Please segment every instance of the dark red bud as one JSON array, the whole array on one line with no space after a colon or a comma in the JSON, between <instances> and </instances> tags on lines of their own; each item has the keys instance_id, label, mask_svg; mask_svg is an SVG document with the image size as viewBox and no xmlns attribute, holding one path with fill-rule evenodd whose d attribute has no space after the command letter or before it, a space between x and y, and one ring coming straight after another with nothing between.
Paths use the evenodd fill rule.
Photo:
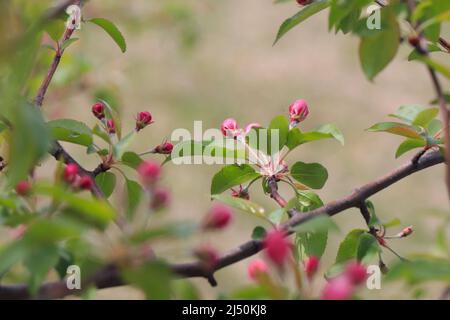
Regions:
<instances>
[{"instance_id":1,"label":"dark red bud","mask_svg":"<svg viewBox=\"0 0 450 320\"><path fill-rule=\"evenodd\" d=\"M96 118L100 119L100 120L104 118L105 116L105 106L103 103L99 102L97 103L95 103L92 107L92 112Z\"/></svg>"}]
</instances>

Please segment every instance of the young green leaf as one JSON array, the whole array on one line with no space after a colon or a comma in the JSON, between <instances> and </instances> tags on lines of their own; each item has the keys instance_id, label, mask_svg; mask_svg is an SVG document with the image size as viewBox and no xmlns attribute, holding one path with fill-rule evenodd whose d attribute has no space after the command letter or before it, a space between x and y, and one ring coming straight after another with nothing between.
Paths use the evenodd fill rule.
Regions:
<instances>
[{"instance_id":1,"label":"young green leaf","mask_svg":"<svg viewBox=\"0 0 450 320\"><path fill-rule=\"evenodd\" d=\"M113 173L109 172L102 172L96 176L95 180L97 184L102 191L106 198L107 198L111 195L114 190L116 183L116 177Z\"/></svg>"},{"instance_id":2,"label":"young green leaf","mask_svg":"<svg viewBox=\"0 0 450 320\"><path fill-rule=\"evenodd\" d=\"M94 18L87 21L95 24L102 28L105 32L107 32L116 43L124 54L125 50L126 52L126 43L125 39L120 31L116 26L115 24L108 20L103 18Z\"/></svg>"},{"instance_id":3,"label":"young green leaf","mask_svg":"<svg viewBox=\"0 0 450 320\"><path fill-rule=\"evenodd\" d=\"M126 182L126 192L127 216L131 218L134 214L139 204L142 194L142 189L140 185L135 181L127 179Z\"/></svg>"},{"instance_id":4,"label":"young green leaf","mask_svg":"<svg viewBox=\"0 0 450 320\"><path fill-rule=\"evenodd\" d=\"M426 141L422 139L406 139L406 140L402 142L399 146L396 151L395 157L397 158L404 154L405 153L416 148L424 147L426 145Z\"/></svg>"},{"instance_id":5,"label":"young green leaf","mask_svg":"<svg viewBox=\"0 0 450 320\"><path fill-rule=\"evenodd\" d=\"M420 129L414 126L401 123L393 122L381 122L383 123L378 123L374 125L367 130L371 132L388 132L393 134L402 136L414 139L423 139L420 133Z\"/></svg>"},{"instance_id":6,"label":"young green leaf","mask_svg":"<svg viewBox=\"0 0 450 320\"><path fill-rule=\"evenodd\" d=\"M142 159L139 155L133 152L129 151L123 153L121 160L123 164L130 167L136 170L143 160Z\"/></svg>"},{"instance_id":7,"label":"young green leaf","mask_svg":"<svg viewBox=\"0 0 450 320\"><path fill-rule=\"evenodd\" d=\"M268 141L271 145L272 141L271 137L272 135L273 134L278 134L278 146L279 150L272 150L272 146L270 149L270 154L272 154L281 150L285 144L286 144L289 130L289 125L288 121L286 117L282 115L280 115L272 119L272 120L270 124L268 130L269 128L268 135L269 133ZM272 130L278 130L273 132Z\"/></svg>"},{"instance_id":8,"label":"young green leaf","mask_svg":"<svg viewBox=\"0 0 450 320\"><path fill-rule=\"evenodd\" d=\"M221 193L226 190L237 185L244 183L260 176L250 165L245 164L241 165L234 164L224 166L219 172L215 174L212 180L211 187L211 194L213 195Z\"/></svg>"},{"instance_id":9,"label":"young green leaf","mask_svg":"<svg viewBox=\"0 0 450 320\"><path fill-rule=\"evenodd\" d=\"M414 119L412 124L418 126L420 126L426 128L433 119L437 116L439 112L439 108L429 108L420 112Z\"/></svg>"},{"instance_id":10,"label":"young green leaf","mask_svg":"<svg viewBox=\"0 0 450 320\"><path fill-rule=\"evenodd\" d=\"M349 260L356 258L359 242L360 238L362 234L366 233L366 231L361 229L355 229L350 231L345 238L341 243L339 247L335 262L336 264L340 264Z\"/></svg>"},{"instance_id":11,"label":"young green leaf","mask_svg":"<svg viewBox=\"0 0 450 320\"><path fill-rule=\"evenodd\" d=\"M305 185L313 189L321 189L324 185L328 177L328 173L325 167L320 164L316 163L312 163L296 162L291 168L290 172L292 177L296 180Z\"/></svg>"},{"instance_id":12,"label":"young green leaf","mask_svg":"<svg viewBox=\"0 0 450 320\"><path fill-rule=\"evenodd\" d=\"M323 10L329 6L329 0L317 0L301 9L298 13L284 21L280 27L277 34L274 44L280 40L283 35L284 35L291 29L307 19L313 15Z\"/></svg>"},{"instance_id":13,"label":"young green leaf","mask_svg":"<svg viewBox=\"0 0 450 320\"><path fill-rule=\"evenodd\" d=\"M47 124L50 130L52 137L56 140L65 141L81 145L88 146L93 143L93 135L91 130L83 123L75 120L69 119L59 119L57 120L49 121Z\"/></svg>"},{"instance_id":14,"label":"young green leaf","mask_svg":"<svg viewBox=\"0 0 450 320\"><path fill-rule=\"evenodd\" d=\"M116 160L117 159L121 159L123 154L127 151L128 148L131 143L136 136L136 131L133 130L122 139L116 144L113 147L113 154Z\"/></svg>"}]
</instances>

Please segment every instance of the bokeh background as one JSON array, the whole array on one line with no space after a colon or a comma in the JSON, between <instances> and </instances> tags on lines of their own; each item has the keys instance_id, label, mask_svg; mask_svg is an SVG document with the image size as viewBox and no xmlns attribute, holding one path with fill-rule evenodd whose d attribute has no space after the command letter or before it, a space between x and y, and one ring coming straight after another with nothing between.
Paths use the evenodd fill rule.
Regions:
<instances>
[{"instance_id":1,"label":"bokeh background","mask_svg":"<svg viewBox=\"0 0 450 320\"><path fill-rule=\"evenodd\" d=\"M192 129L194 120L202 120L204 128L219 127L223 119L234 116L242 126L251 122L267 123L277 114L287 114L288 105L297 98L307 99L310 106L310 116L301 129L310 130L321 124L334 123L344 132L346 142L344 147L331 140L303 146L290 155L289 161L320 162L328 168L329 178L325 188L318 192L325 202L347 195L356 187L382 175L407 161L410 153L396 160L394 154L401 138L381 133L370 133L364 130L404 104L418 104L427 106L433 98L433 89L425 69L421 64L406 61L410 49L403 45L394 62L371 83L363 75L357 58L358 38L347 35L328 33L327 14L323 12L291 31L276 45L272 46L277 29L283 20L299 10L294 0L277 6L269 0L145 0L123 1L89 1L84 10L85 18L102 17L115 21L127 39L128 49L124 55L106 34L95 25L83 24L77 36L81 39L69 48L50 88L44 110L49 119L68 117L94 124L95 120L90 113L90 106L97 96L103 97L120 108L125 131L132 129L136 112L146 109L152 113L155 123L143 131L133 145L134 150L141 152L148 150L170 136L175 128ZM413 225L415 232L410 238L392 242L392 247L404 256L429 251L442 215L448 214L448 199L443 180L444 166L437 166L407 178L372 198L380 218L387 221L397 216L403 223L391 232L401 231L402 226ZM172 201L170 209L153 218L156 224L166 221L200 220L211 204L209 191L211 177L221 167L204 165L176 166L169 163L165 168L164 184L171 187ZM183 242L160 244L159 252L174 261L189 260L189 249L194 244L208 242L223 252L247 240L258 220L237 211L232 227L220 233ZM212 289L202 278L193 280L205 298L216 298L248 283L245 260L216 273L219 287ZM349 210L334 218L341 231L332 235L322 263L322 272L332 265L339 242L350 229L365 226L357 210ZM383 283L381 290L359 292L364 298L409 298L414 293L404 285ZM127 287L99 291L97 298L142 298L140 293ZM72 145L66 145L82 163L91 169L99 161L93 156L87 156L82 149ZM264 205L270 210L277 207L264 195L258 185L251 190L251 199ZM397 258L386 251L383 256L388 265ZM430 297L437 296L442 285L431 286ZM49 61L52 53L43 51L41 59ZM119 206L122 199L119 190L113 199ZM52 163L41 174L51 174ZM290 190L281 188L283 195L290 196ZM316 284L316 291L324 284L320 279ZM445 88L449 89L449 82L443 82Z\"/></svg>"}]
</instances>

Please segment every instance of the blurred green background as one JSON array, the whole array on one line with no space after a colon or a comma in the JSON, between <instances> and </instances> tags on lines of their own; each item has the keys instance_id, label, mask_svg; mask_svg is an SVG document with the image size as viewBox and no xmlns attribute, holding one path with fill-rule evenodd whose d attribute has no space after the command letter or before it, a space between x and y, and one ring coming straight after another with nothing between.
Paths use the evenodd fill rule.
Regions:
<instances>
[{"instance_id":1,"label":"blurred green background","mask_svg":"<svg viewBox=\"0 0 450 320\"><path fill-rule=\"evenodd\" d=\"M145 0L123 1L89 1L84 10L84 18L103 17L115 21L127 39L128 49L124 55L102 30L93 25L83 24L76 36L81 39L68 49L43 105L48 119L73 118L92 125L96 122L89 110L96 97L101 96L120 108L125 132L133 128L135 113L148 109L156 122L144 130L134 144L136 152L146 151L168 138L176 127L192 130L193 120L202 120L204 128L219 127L222 120L228 117L235 117L242 126L251 122L266 124L277 114L287 114L288 104L301 97L309 102L311 114L300 128L308 130L325 123L334 123L344 132L346 142L344 147L331 140L304 146L290 154L289 161L320 162L328 168L329 180L319 195L327 202L348 194L356 187L384 174L408 160L410 154L396 160L393 155L401 139L381 133L369 133L364 130L404 104L419 104L427 106L434 93L425 69L421 64L406 61L409 49L403 46L394 62L371 83L363 76L357 56L358 38L328 33L326 13L321 13L290 32L276 46L272 45L278 27L283 20L299 10L295 1L277 5L268 0ZM386 221L398 216L403 224L390 232L400 231L403 226L414 225L414 234L408 239L392 241L392 247L404 256L427 251L434 241L436 228L442 220L435 217L441 213L448 213L448 198L443 179L444 167L440 165L411 176L372 198L380 218ZM170 164L164 167L164 184L171 187L172 201L170 209L156 217L153 221L200 220L211 204L209 191L211 177L221 167L200 165L178 166ZM183 243L162 243L158 252L174 261L186 261L193 243L209 242L223 252L249 239L252 229L260 221L236 211L234 224L223 232ZM211 288L202 278L193 281L200 289L204 298L213 298L249 283L246 273L247 260L217 272L218 288ZM358 211L350 209L334 218L342 231L331 236L322 266L323 272L333 263L339 242L348 230L365 226ZM408 287L382 283L382 290L361 290L361 295L366 298L411 298ZM98 298L141 298L140 292L125 287L99 291ZM93 168L99 161L93 156L87 156L81 148L67 144L67 148L88 168ZM251 189L251 199L275 210L276 204L263 195L259 185ZM42 75L51 58L51 52L42 49ZM50 175L55 164L51 160L38 175ZM386 251L383 258L388 265L397 258ZM431 288L430 297L437 296L440 285ZM122 198L119 190L114 200L120 205ZM316 282L317 290L323 286L323 279ZM283 195L290 196L290 190L282 188ZM443 82L445 88L449 88L449 82Z\"/></svg>"}]
</instances>

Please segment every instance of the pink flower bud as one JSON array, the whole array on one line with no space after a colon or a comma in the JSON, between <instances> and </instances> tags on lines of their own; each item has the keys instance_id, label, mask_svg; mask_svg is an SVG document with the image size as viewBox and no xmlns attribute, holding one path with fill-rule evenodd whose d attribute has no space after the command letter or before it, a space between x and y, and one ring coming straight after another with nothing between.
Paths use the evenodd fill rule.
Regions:
<instances>
[{"instance_id":1,"label":"pink flower bud","mask_svg":"<svg viewBox=\"0 0 450 320\"><path fill-rule=\"evenodd\" d=\"M208 214L205 218L203 222L203 229L222 229L226 227L232 220L233 214L231 210L228 206L217 204L211 208Z\"/></svg>"},{"instance_id":2,"label":"pink flower bud","mask_svg":"<svg viewBox=\"0 0 450 320\"><path fill-rule=\"evenodd\" d=\"M15 188L18 195L23 196L28 196L31 192L31 186L29 182L24 180L17 183L16 188Z\"/></svg>"},{"instance_id":3,"label":"pink flower bud","mask_svg":"<svg viewBox=\"0 0 450 320\"><path fill-rule=\"evenodd\" d=\"M207 270L214 269L217 264L219 260L219 255L216 250L212 247L208 245L202 245L194 250L194 254L199 260L203 268Z\"/></svg>"},{"instance_id":4,"label":"pink flower bud","mask_svg":"<svg viewBox=\"0 0 450 320\"><path fill-rule=\"evenodd\" d=\"M349 278L342 275L332 279L326 284L324 289L322 293L322 299L327 300L345 300L350 299L353 293L354 289L353 284Z\"/></svg>"},{"instance_id":5,"label":"pink flower bud","mask_svg":"<svg viewBox=\"0 0 450 320\"><path fill-rule=\"evenodd\" d=\"M99 101L92 106L92 112L96 118L100 119L100 120L104 118L105 116L105 105Z\"/></svg>"},{"instance_id":6,"label":"pink flower bud","mask_svg":"<svg viewBox=\"0 0 450 320\"><path fill-rule=\"evenodd\" d=\"M313 1L311 0L296 0L299 5L304 6L309 4Z\"/></svg>"},{"instance_id":7,"label":"pink flower bud","mask_svg":"<svg viewBox=\"0 0 450 320\"><path fill-rule=\"evenodd\" d=\"M143 161L139 166L137 170L140 179L144 185L148 186L152 185L160 178L161 174L161 167L157 162L151 161Z\"/></svg>"},{"instance_id":8,"label":"pink flower bud","mask_svg":"<svg viewBox=\"0 0 450 320\"><path fill-rule=\"evenodd\" d=\"M69 163L64 169L64 174L63 172L64 179L66 182L70 184L74 182L77 176L78 172L78 167L76 164L72 163Z\"/></svg>"},{"instance_id":9,"label":"pink flower bud","mask_svg":"<svg viewBox=\"0 0 450 320\"><path fill-rule=\"evenodd\" d=\"M307 104L305 100L299 99L289 106L289 114L290 118L291 126L294 126L300 122L304 120L305 120L309 113L309 109Z\"/></svg>"},{"instance_id":10,"label":"pink flower bud","mask_svg":"<svg viewBox=\"0 0 450 320\"><path fill-rule=\"evenodd\" d=\"M319 267L319 263L320 261L318 257L315 256L311 256L307 258L305 262L305 271L308 278L312 278L316 273Z\"/></svg>"},{"instance_id":11,"label":"pink flower bud","mask_svg":"<svg viewBox=\"0 0 450 320\"><path fill-rule=\"evenodd\" d=\"M352 262L351 262L346 266L345 273L344 273L347 277L353 284L358 285L364 282L367 278L367 271L365 266L358 262L354 261Z\"/></svg>"},{"instance_id":12,"label":"pink flower bud","mask_svg":"<svg viewBox=\"0 0 450 320\"><path fill-rule=\"evenodd\" d=\"M249 278L253 280L258 280L259 276L268 272L268 268L266 263L262 260L260 259L256 259L252 261L249 263L247 271L248 271Z\"/></svg>"},{"instance_id":13,"label":"pink flower bud","mask_svg":"<svg viewBox=\"0 0 450 320\"><path fill-rule=\"evenodd\" d=\"M280 266L284 264L288 257L290 253L291 245L289 241L285 238L285 233L279 230L274 229L274 230L268 232L263 242L263 246L264 246L267 257L274 263Z\"/></svg>"},{"instance_id":14,"label":"pink flower bud","mask_svg":"<svg viewBox=\"0 0 450 320\"><path fill-rule=\"evenodd\" d=\"M93 181L91 177L89 176L81 176L79 179L78 183L78 187L81 189L86 190L91 190L93 186Z\"/></svg>"},{"instance_id":15,"label":"pink flower bud","mask_svg":"<svg viewBox=\"0 0 450 320\"><path fill-rule=\"evenodd\" d=\"M238 133L239 128L238 127L236 120L232 118L228 118L222 122L221 127L222 134L226 137L232 137L234 138Z\"/></svg>"},{"instance_id":16,"label":"pink flower bud","mask_svg":"<svg viewBox=\"0 0 450 320\"><path fill-rule=\"evenodd\" d=\"M108 133L110 134L114 134L116 133L116 129L115 122L114 123L113 119L108 119L107 121L107 125Z\"/></svg>"},{"instance_id":17,"label":"pink flower bud","mask_svg":"<svg viewBox=\"0 0 450 320\"><path fill-rule=\"evenodd\" d=\"M142 129L148 125L152 123L152 117L151 113L147 111L142 111L144 112L140 112L137 114L136 125L136 130L138 131Z\"/></svg>"},{"instance_id":18,"label":"pink flower bud","mask_svg":"<svg viewBox=\"0 0 450 320\"><path fill-rule=\"evenodd\" d=\"M170 199L170 194L166 189L160 188L158 188L153 191L152 198L152 200L150 204L150 207L154 210L158 210L165 207L169 205Z\"/></svg>"},{"instance_id":19,"label":"pink flower bud","mask_svg":"<svg viewBox=\"0 0 450 320\"><path fill-rule=\"evenodd\" d=\"M173 148L174 147L172 143L168 142L165 142L159 145L154 148L154 152L160 154L169 154L172 152Z\"/></svg>"},{"instance_id":20,"label":"pink flower bud","mask_svg":"<svg viewBox=\"0 0 450 320\"><path fill-rule=\"evenodd\" d=\"M412 226L410 226L405 228L399 233L399 237L406 237L413 233L413 229Z\"/></svg>"}]
</instances>

